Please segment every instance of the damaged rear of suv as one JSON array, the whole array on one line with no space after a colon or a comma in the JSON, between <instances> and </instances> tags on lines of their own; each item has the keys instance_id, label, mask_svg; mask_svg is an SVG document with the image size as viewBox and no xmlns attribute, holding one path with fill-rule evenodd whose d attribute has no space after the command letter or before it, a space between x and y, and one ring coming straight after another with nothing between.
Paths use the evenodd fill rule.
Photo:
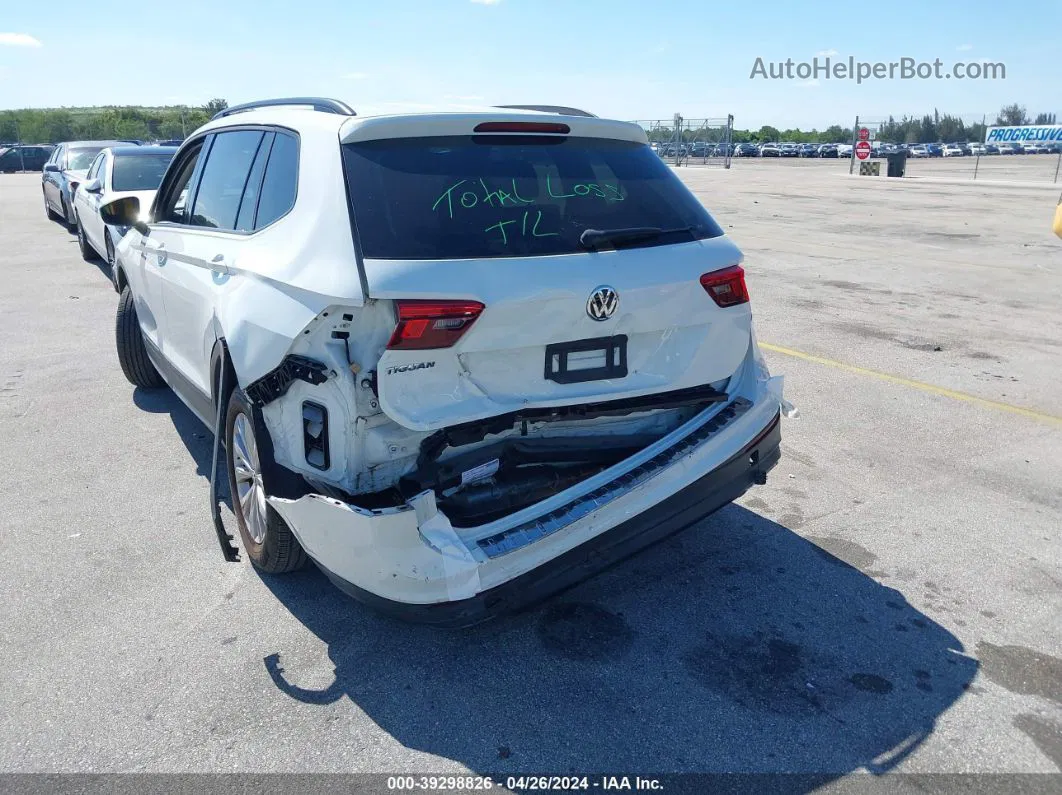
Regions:
<instances>
[{"instance_id":1,"label":"damaged rear of suv","mask_svg":"<svg viewBox=\"0 0 1062 795\"><path fill-rule=\"evenodd\" d=\"M706 516L764 479L779 456L781 378L770 378L755 341L741 252L649 146L642 128L569 109L531 108L360 117L337 102L304 99L259 103L230 109L184 142L147 217L133 220L130 204L107 210L137 224L120 245L119 357L129 380L144 387L167 382L204 421L220 430L242 544L255 565L267 571L291 571L310 557L340 588L380 608L438 625L461 625L526 605Z\"/></svg>"}]
</instances>

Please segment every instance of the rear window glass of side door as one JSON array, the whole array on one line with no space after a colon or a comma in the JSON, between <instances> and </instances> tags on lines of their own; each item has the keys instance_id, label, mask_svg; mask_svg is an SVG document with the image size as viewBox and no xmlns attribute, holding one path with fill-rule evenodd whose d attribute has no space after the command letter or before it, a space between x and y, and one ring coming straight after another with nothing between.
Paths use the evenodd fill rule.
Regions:
<instances>
[{"instance_id":1,"label":"rear window glass of side door","mask_svg":"<svg viewBox=\"0 0 1062 795\"><path fill-rule=\"evenodd\" d=\"M205 164L195 189L195 197L187 224L222 230L249 233L268 226L289 212L296 199L299 143L296 136L284 131L269 129L239 129L215 133L205 156Z\"/></svg>"}]
</instances>

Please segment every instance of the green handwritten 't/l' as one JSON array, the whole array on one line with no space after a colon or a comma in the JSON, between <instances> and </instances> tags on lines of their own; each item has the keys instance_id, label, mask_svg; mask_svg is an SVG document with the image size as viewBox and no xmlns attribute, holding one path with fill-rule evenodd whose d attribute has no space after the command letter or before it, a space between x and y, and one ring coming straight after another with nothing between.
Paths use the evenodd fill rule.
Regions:
<instances>
[{"instance_id":1,"label":"green handwritten 't/l'","mask_svg":"<svg viewBox=\"0 0 1062 795\"><path fill-rule=\"evenodd\" d=\"M529 236L539 238L553 236L559 236L559 232L540 232L538 231L542 218L542 211L538 210ZM505 228L509 225L517 223L517 220L501 221L485 229L484 232L488 232L497 228L501 234L503 246L508 244L508 234ZM524 237L528 236L527 228L530 211L524 211L521 226L521 233Z\"/></svg>"}]
</instances>

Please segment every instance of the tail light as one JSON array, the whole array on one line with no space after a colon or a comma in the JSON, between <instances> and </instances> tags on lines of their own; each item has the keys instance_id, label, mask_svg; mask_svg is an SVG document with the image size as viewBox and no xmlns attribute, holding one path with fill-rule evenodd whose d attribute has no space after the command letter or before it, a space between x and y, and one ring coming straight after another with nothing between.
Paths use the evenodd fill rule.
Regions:
<instances>
[{"instance_id":1,"label":"tail light","mask_svg":"<svg viewBox=\"0 0 1062 795\"><path fill-rule=\"evenodd\" d=\"M456 343L480 315L485 306L481 303L474 301L400 300L396 302L398 321L387 347L393 350L405 350L443 348L449 347Z\"/></svg>"},{"instance_id":2,"label":"tail light","mask_svg":"<svg viewBox=\"0 0 1062 795\"><path fill-rule=\"evenodd\" d=\"M737 264L723 269L703 274L700 278L701 285L712 298L718 306L724 308L749 302L749 296L744 277L744 269Z\"/></svg>"}]
</instances>

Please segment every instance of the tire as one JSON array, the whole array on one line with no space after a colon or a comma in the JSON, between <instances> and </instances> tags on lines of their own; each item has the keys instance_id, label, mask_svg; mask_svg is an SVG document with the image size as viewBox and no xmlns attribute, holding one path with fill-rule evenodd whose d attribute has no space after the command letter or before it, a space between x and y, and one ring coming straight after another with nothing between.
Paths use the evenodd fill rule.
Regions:
<instances>
[{"instance_id":1,"label":"tire","mask_svg":"<svg viewBox=\"0 0 1062 795\"><path fill-rule=\"evenodd\" d=\"M150 389L165 387L165 383L148 357L146 347L137 316L131 290L127 287L121 292L116 315L116 347L118 359L123 373L129 382L135 386Z\"/></svg>"},{"instance_id":2,"label":"tire","mask_svg":"<svg viewBox=\"0 0 1062 795\"><path fill-rule=\"evenodd\" d=\"M266 502L261 477L260 455L265 456L256 442L252 409L243 391L238 386L230 395L225 420L225 456L232 505L244 548L253 565L263 572L273 574L289 573L304 567L309 559L291 529L279 514ZM240 459L241 479L237 481L235 459Z\"/></svg>"},{"instance_id":3,"label":"tire","mask_svg":"<svg viewBox=\"0 0 1062 795\"><path fill-rule=\"evenodd\" d=\"M83 226L79 218L76 221L76 231L78 244L82 258L88 262L96 262L99 258L98 254L88 242L84 232Z\"/></svg>"}]
</instances>

